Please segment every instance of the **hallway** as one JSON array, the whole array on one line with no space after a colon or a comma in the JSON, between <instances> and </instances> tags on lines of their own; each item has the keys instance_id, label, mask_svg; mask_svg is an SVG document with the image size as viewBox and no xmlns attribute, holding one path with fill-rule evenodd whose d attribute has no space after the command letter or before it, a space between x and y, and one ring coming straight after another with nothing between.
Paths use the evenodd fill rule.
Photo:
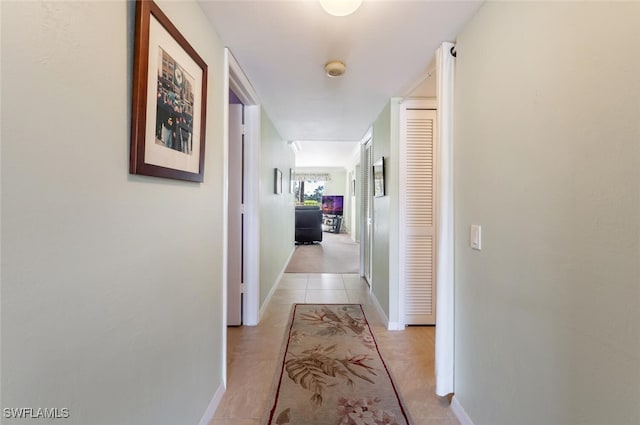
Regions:
<instances>
[{"instance_id":1,"label":"hallway","mask_svg":"<svg viewBox=\"0 0 640 425\"><path fill-rule=\"evenodd\" d=\"M358 303L362 304L382 354L413 419L414 425L458 425L459 423L445 401L434 395L434 382L433 360L435 327L409 327L404 331L388 331L381 320L366 283L356 274L301 274L287 273L281 280L269 303L259 326L228 328L228 371L227 390L210 425L260 425L276 370L276 365L292 303Z\"/></svg>"}]
</instances>

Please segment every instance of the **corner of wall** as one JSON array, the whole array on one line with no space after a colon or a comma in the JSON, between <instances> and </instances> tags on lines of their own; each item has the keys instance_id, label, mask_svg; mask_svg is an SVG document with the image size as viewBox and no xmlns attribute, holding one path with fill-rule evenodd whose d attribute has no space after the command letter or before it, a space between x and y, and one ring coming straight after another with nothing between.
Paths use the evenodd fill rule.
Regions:
<instances>
[{"instance_id":1,"label":"corner of wall","mask_svg":"<svg viewBox=\"0 0 640 425\"><path fill-rule=\"evenodd\" d=\"M261 306L259 313L259 320L261 321L266 311L266 308L270 301L276 289L277 289L278 283L281 280L292 257L295 252L295 246L294 246L289 256L282 269L275 280L271 285L271 288L264 301Z\"/></svg>"},{"instance_id":2,"label":"corner of wall","mask_svg":"<svg viewBox=\"0 0 640 425\"><path fill-rule=\"evenodd\" d=\"M261 118L261 128L260 173L261 177L260 192L260 232L261 236L260 265L260 288L261 296L260 309L263 309L286 267L294 247L294 195L289 190L290 184L287 171L295 167L295 156L285 140L280 135L263 108ZM283 172L283 192L275 195L273 187L275 167Z\"/></svg>"},{"instance_id":3,"label":"corner of wall","mask_svg":"<svg viewBox=\"0 0 640 425\"><path fill-rule=\"evenodd\" d=\"M458 398L454 396L452 400L450 408L460 423L462 425L474 425L472 421L458 400Z\"/></svg>"},{"instance_id":4,"label":"corner of wall","mask_svg":"<svg viewBox=\"0 0 640 425\"><path fill-rule=\"evenodd\" d=\"M387 327L389 330L395 330L390 328L389 328L390 324L389 319L386 313L379 302L378 298L376 297L375 293L371 292L371 296L372 296L374 302L374 306L378 312L378 313L383 320L383 322Z\"/></svg>"},{"instance_id":5,"label":"corner of wall","mask_svg":"<svg viewBox=\"0 0 640 425\"><path fill-rule=\"evenodd\" d=\"M388 253L389 271L389 330L399 330L404 329L404 300L402 288L400 288L399 275L399 190L400 144L400 104L403 98L395 97L390 99L389 155L388 168L389 172L385 171L388 176L389 216L389 249Z\"/></svg>"},{"instance_id":6,"label":"corner of wall","mask_svg":"<svg viewBox=\"0 0 640 425\"><path fill-rule=\"evenodd\" d=\"M208 425L211 420L212 420L226 390L225 386L222 382L214 394L213 397L208 406L199 423L199 425Z\"/></svg>"}]
</instances>

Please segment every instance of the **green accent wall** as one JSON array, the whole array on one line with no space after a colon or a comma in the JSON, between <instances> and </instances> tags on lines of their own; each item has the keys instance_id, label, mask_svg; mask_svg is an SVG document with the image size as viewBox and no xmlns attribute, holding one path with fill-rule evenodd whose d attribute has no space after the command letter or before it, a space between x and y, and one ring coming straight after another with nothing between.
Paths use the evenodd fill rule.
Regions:
<instances>
[{"instance_id":1,"label":"green accent wall","mask_svg":"<svg viewBox=\"0 0 640 425\"><path fill-rule=\"evenodd\" d=\"M209 66L204 183L195 183L129 174L129 157L135 2L2 2L1 23L1 122L2 331L1 362L2 408L68 407L70 416L64 424L107 424L165 425L198 423L223 381L223 210L223 168L224 47L197 3L160 1L159 5ZM36 422L3 418L3 424Z\"/></svg>"},{"instance_id":2,"label":"green accent wall","mask_svg":"<svg viewBox=\"0 0 640 425\"><path fill-rule=\"evenodd\" d=\"M640 2L490 2L484 4L459 37L457 42L455 134L455 396L475 425L640 424L640 190ZM470 224L482 225L482 251L470 250L468 237Z\"/></svg>"},{"instance_id":3,"label":"green accent wall","mask_svg":"<svg viewBox=\"0 0 640 425\"><path fill-rule=\"evenodd\" d=\"M392 186L390 175L392 167L390 155L391 147L391 103L388 103L373 124L372 139L372 159L374 163L382 157L385 158L386 187L387 196L373 198L372 207L372 239L373 243L371 260L372 264L372 290L380 305L388 318L389 315L389 245L391 194L389 190Z\"/></svg>"},{"instance_id":4,"label":"green accent wall","mask_svg":"<svg viewBox=\"0 0 640 425\"><path fill-rule=\"evenodd\" d=\"M399 192L398 184L399 180L399 112L400 98L391 98L374 123L372 129L372 159L374 163L384 156L385 163L385 196L373 198L372 237L373 246L372 251L372 290L388 319L389 329L397 329L401 321L399 315L398 254L398 240L399 228L398 224Z\"/></svg>"},{"instance_id":5,"label":"green accent wall","mask_svg":"<svg viewBox=\"0 0 640 425\"><path fill-rule=\"evenodd\" d=\"M294 249L294 234L295 230L294 211L294 196L290 191L290 177L289 170L295 168L295 155L287 143L278 133L267 114L263 110L261 114L261 134L260 157L261 166L260 193L260 303L261 307L274 287L285 267ZM283 177L282 194L274 194L274 168L281 169Z\"/></svg>"}]
</instances>

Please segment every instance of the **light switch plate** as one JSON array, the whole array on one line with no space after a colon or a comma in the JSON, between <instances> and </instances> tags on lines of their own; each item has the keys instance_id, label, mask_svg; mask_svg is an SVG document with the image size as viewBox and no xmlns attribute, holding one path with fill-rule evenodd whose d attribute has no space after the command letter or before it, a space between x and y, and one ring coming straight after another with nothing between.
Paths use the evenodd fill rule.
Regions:
<instances>
[{"instance_id":1,"label":"light switch plate","mask_svg":"<svg viewBox=\"0 0 640 425\"><path fill-rule=\"evenodd\" d=\"M477 250L481 250L482 248L482 241L481 226L479 225L471 225L470 230L470 244L471 248Z\"/></svg>"}]
</instances>

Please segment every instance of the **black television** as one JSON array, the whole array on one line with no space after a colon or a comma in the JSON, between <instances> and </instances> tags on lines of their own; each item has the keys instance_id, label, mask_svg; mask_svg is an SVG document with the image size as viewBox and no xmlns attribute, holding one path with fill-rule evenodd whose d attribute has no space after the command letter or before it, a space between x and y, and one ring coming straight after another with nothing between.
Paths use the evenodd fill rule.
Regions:
<instances>
[{"instance_id":1,"label":"black television","mask_svg":"<svg viewBox=\"0 0 640 425\"><path fill-rule=\"evenodd\" d=\"M343 215L343 195L326 195L322 197L322 210L323 214L339 215Z\"/></svg>"}]
</instances>

